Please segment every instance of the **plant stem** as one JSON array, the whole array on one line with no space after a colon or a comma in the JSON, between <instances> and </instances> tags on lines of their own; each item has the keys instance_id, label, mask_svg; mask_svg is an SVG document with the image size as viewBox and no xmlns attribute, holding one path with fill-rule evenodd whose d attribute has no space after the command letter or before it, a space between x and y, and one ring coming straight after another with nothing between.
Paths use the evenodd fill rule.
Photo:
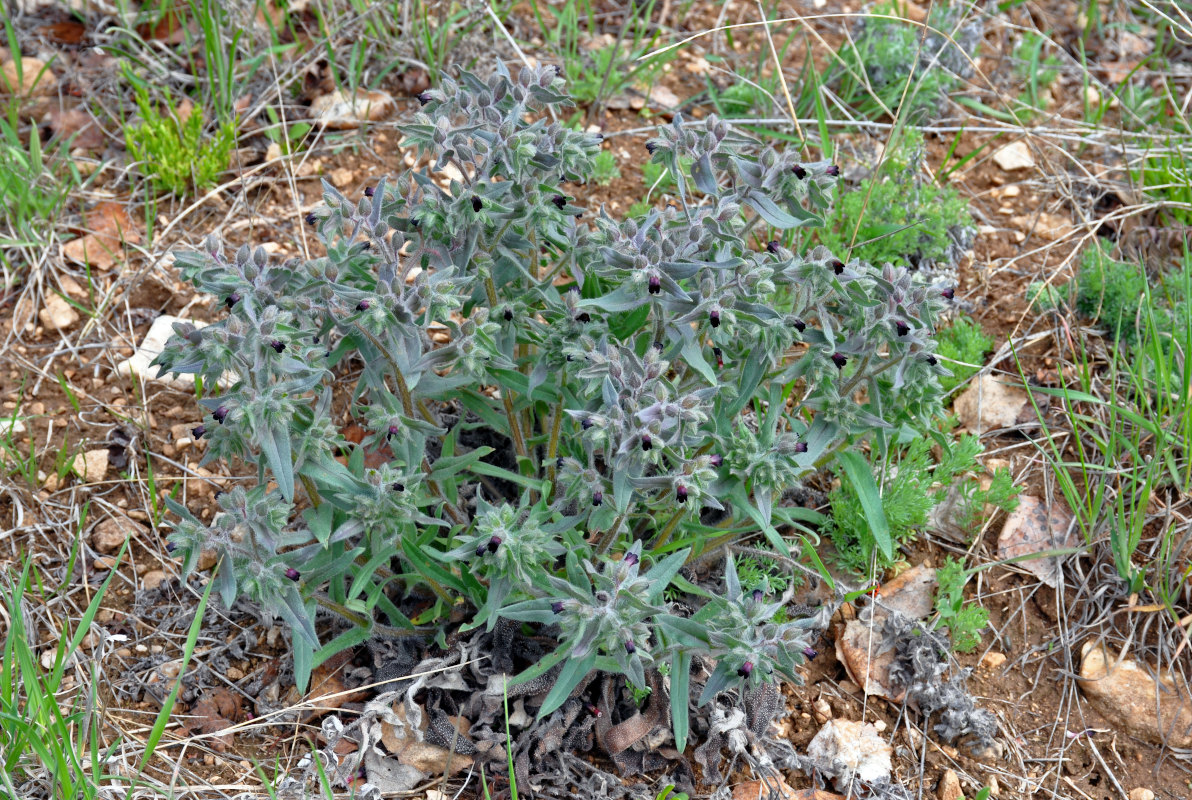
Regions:
<instances>
[{"instance_id":1,"label":"plant stem","mask_svg":"<svg viewBox=\"0 0 1192 800\"><path fill-rule=\"evenodd\" d=\"M667 542L684 514L684 510L680 510L675 512L666 524L653 544L651 549L656 550Z\"/></svg>"},{"instance_id":2,"label":"plant stem","mask_svg":"<svg viewBox=\"0 0 1192 800\"><path fill-rule=\"evenodd\" d=\"M516 412L513 405L512 398L507 390L501 389L501 397L505 413L509 424L511 437L513 441L515 451L518 457L528 459L528 453ZM485 287L490 307L495 309L499 301L491 275L485 277Z\"/></svg>"},{"instance_id":3,"label":"plant stem","mask_svg":"<svg viewBox=\"0 0 1192 800\"><path fill-rule=\"evenodd\" d=\"M316 601L322 608L336 614L355 625L369 629L373 634L389 638L398 638L414 636L426 636L433 635L437 628L401 628L380 623L366 616L353 611L320 593L313 596Z\"/></svg>"}]
</instances>

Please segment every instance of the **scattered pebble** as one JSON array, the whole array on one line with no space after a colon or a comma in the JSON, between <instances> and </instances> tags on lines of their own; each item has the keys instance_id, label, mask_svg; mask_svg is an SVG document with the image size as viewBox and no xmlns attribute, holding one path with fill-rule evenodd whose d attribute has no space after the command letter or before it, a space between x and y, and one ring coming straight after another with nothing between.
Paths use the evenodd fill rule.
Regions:
<instances>
[{"instance_id":1,"label":"scattered pebble","mask_svg":"<svg viewBox=\"0 0 1192 800\"><path fill-rule=\"evenodd\" d=\"M1148 788L1139 787L1131 790L1128 794L1129 800L1155 800L1156 794Z\"/></svg>"},{"instance_id":2,"label":"scattered pebble","mask_svg":"<svg viewBox=\"0 0 1192 800\"><path fill-rule=\"evenodd\" d=\"M23 421L19 419L14 420L10 417L0 418L0 436L18 435L25 433L26 427Z\"/></svg>"},{"instance_id":3,"label":"scattered pebble","mask_svg":"<svg viewBox=\"0 0 1192 800\"><path fill-rule=\"evenodd\" d=\"M134 538L145 533L144 527L130 519L117 517L108 517L96 524L92 531L90 536L93 549L101 553L112 553L118 550L124 543L126 539Z\"/></svg>"},{"instance_id":4,"label":"scattered pebble","mask_svg":"<svg viewBox=\"0 0 1192 800\"><path fill-rule=\"evenodd\" d=\"M46 297L43 307L39 312L38 316L45 327L54 330L61 330L69 327L79 320L79 315L68 302L56 294L52 294Z\"/></svg>"},{"instance_id":5,"label":"scattered pebble","mask_svg":"<svg viewBox=\"0 0 1192 800\"><path fill-rule=\"evenodd\" d=\"M144 589L150 590L158 588L161 584L168 580L169 576L163 570L149 570L142 578L142 584Z\"/></svg>"},{"instance_id":6,"label":"scattered pebble","mask_svg":"<svg viewBox=\"0 0 1192 800\"><path fill-rule=\"evenodd\" d=\"M116 567L117 559L113 556L102 556L93 560L92 567L97 571L107 571Z\"/></svg>"},{"instance_id":7,"label":"scattered pebble","mask_svg":"<svg viewBox=\"0 0 1192 800\"><path fill-rule=\"evenodd\" d=\"M109 461L109 452L107 448L92 450L75 456L71 468L74 473L86 483L93 483L102 480L107 472Z\"/></svg>"},{"instance_id":8,"label":"scattered pebble","mask_svg":"<svg viewBox=\"0 0 1192 800\"><path fill-rule=\"evenodd\" d=\"M984 668L991 671L995 670L1003 665L1007 660L1007 655L996 651L990 651L983 656L981 660L980 665Z\"/></svg>"},{"instance_id":9,"label":"scattered pebble","mask_svg":"<svg viewBox=\"0 0 1192 800\"><path fill-rule=\"evenodd\" d=\"M937 800L964 800L964 796L959 778L953 770L947 769L943 774L938 783L936 794Z\"/></svg>"},{"instance_id":10,"label":"scattered pebble","mask_svg":"<svg viewBox=\"0 0 1192 800\"><path fill-rule=\"evenodd\" d=\"M1020 140L1006 145L994 152L993 159L1002 170L1013 171L1035 167L1033 156L1027 144Z\"/></svg>"},{"instance_id":11,"label":"scattered pebble","mask_svg":"<svg viewBox=\"0 0 1192 800\"><path fill-rule=\"evenodd\" d=\"M1073 523L1073 514L1057 498L1047 502L1030 495L1020 495L1018 507L1008 515L998 538L998 558L1003 559L1017 558L1045 552L1075 547L1080 542L1080 534ZM1025 558L1016 562L1017 566L1029 571L1050 587L1056 588L1061 577L1062 557L1058 556Z\"/></svg>"}]
</instances>

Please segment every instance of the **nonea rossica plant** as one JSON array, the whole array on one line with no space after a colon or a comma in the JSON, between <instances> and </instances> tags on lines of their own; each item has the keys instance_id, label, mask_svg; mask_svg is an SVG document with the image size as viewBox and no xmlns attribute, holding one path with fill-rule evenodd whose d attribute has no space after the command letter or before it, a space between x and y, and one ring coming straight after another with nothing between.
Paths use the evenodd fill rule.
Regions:
<instances>
[{"instance_id":1,"label":"nonea rossica plant","mask_svg":"<svg viewBox=\"0 0 1192 800\"><path fill-rule=\"evenodd\" d=\"M221 554L216 586L226 603L245 595L291 625L298 683L325 657L374 636L435 632L450 619L492 628L502 618L536 624L561 645L520 679L555 671L555 686L540 714L561 703L591 669L621 674L643 689L649 672L666 664L673 687L687 687L695 658L718 660L703 694L795 676L814 617L777 624L767 587L741 587L730 559L717 599L679 575L684 564L746 536L764 535L776 553L791 554L794 527L808 512L779 504L782 494L861 436L938 412L939 390L932 338L947 287L917 284L907 271L837 261L824 247L803 253L786 248L796 228L820 225L838 169L762 146L713 118L690 125L679 116L647 143L648 154L675 175L678 204L623 222L575 206L564 184L588 178L601 138L549 121L569 101L555 68L523 69L515 78L501 67L487 81L466 73L421 96L422 108L404 129L406 141L427 156L427 167L380 180L354 202L326 183L323 206L306 219L326 249L323 257L275 263L258 247L225 254L215 239L177 261L186 279L218 299L227 317L200 330L183 324L156 362L167 372L198 373L213 394L203 400L206 460L239 461L256 468L257 481L223 494L210 525L175 503L172 542L189 570L204 547ZM674 702L676 738L685 739L687 703Z\"/></svg>"}]
</instances>

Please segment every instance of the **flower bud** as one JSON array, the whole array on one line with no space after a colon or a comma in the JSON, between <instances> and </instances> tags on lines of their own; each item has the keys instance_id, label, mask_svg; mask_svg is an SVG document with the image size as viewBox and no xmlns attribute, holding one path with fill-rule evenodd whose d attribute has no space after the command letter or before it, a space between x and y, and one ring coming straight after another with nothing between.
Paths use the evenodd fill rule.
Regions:
<instances>
[{"instance_id":1,"label":"flower bud","mask_svg":"<svg viewBox=\"0 0 1192 800\"><path fill-rule=\"evenodd\" d=\"M568 202L565 197L557 194L552 197L551 201L558 209L562 210Z\"/></svg>"},{"instance_id":2,"label":"flower bud","mask_svg":"<svg viewBox=\"0 0 1192 800\"><path fill-rule=\"evenodd\" d=\"M636 652L636 647L635 643L631 640L627 640L624 644L624 646L626 653L631 655Z\"/></svg>"},{"instance_id":3,"label":"flower bud","mask_svg":"<svg viewBox=\"0 0 1192 800\"><path fill-rule=\"evenodd\" d=\"M848 360L846 356L836 351L831 357L833 364L839 369L843 369L846 365Z\"/></svg>"},{"instance_id":4,"label":"flower bud","mask_svg":"<svg viewBox=\"0 0 1192 800\"><path fill-rule=\"evenodd\" d=\"M486 544L482 543L476 547L475 554L478 557L482 557L486 553L487 549Z\"/></svg>"},{"instance_id":5,"label":"flower bud","mask_svg":"<svg viewBox=\"0 0 1192 800\"><path fill-rule=\"evenodd\" d=\"M502 541L501 537L493 535L487 543L487 548L490 553L496 553Z\"/></svg>"},{"instance_id":6,"label":"flower bud","mask_svg":"<svg viewBox=\"0 0 1192 800\"><path fill-rule=\"evenodd\" d=\"M218 423L223 424L230 410L225 406L221 405L211 413L213 417Z\"/></svg>"},{"instance_id":7,"label":"flower bud","mask_svg":"<svg viewBox=\"0 0 1192 800\"><path fill-rule=\"evenodd\" d=\"M647 141L645 146L648 151L650 155L653 155L659 147L658 143L651 141Z\"/></svg>"},{"instance_id":8,"label":"flower bud","mask_svg":"<svg viewBox=\"0 0 1192 800\"><path fill-rule=\"evenodd\" d=\"M799 453L806 453L808 449L807 443L803 441L799 441L794 444L794 452Z\"/></svg>"},{"instance_id":9,"label":"flower bud","mask_svg":"<svg viewBox=\"0 0 1192 800\"><path fill-rule=\"evenodd\" d=\"M652 448L652 436L648 433L643 433L641 436L641 449L644 451L650 451Z\"/></svg>"},{"instance_id":10,"label":"flower bud","mask_svg":"<svg viewBox=\"0 0 1192 800\"><path fill-rule=\"evenodd\" d=\"M721 316L719 310L713 308L709 315L709 319L710 323L713 328L718 328L721 323Z\"/></svg>"},{"instance_id":11,"label":"flower bud","mask_svg":"<svg viewBox=\"0 0 1192 800\"><path fill-rule=\"evenodd\" d=\"M166 550L171 553L176 549L176 545L172 542L168 542L165 546Z\"/></svg>"},{"instance_id":12,"label":"flower bud","mask_svg":"<svg viewBox=\"0 0 1192 800\"><path fill-rule=\"evenodd\" d=\"M290 567L285 570L285 576L292 581L296 581L300 579L300 574L298 570L294 568Z\"/></svg>"},{"instance_id":13,"label":"flower bud","mask_svg":"<svg viewBox=\"0 0 1192 800\"><path fill-rule=\"evenodd\" d=\"M392 491L400 493L405 491L405 485L400 482L394 482L390 487Z\"/></svg>"},{"instance_id":14,"label":"flower bud","mask_svg":"<svg viewBox=\"0 0 1192 800\"><path fill-rule=\"evenodd\" d=\"M840 169L838 165L833 164L826 168L825 173L827 176L834 177L838 177L840 174Z\"/></svg>"},{"instance_id":15,"label":"flower bud","mask_svg":"<svg viewBox=\"0 0 1192 800\"><path fill-rule=\"evenodd\" d=\"M555 614L561 614L564 610L564 605L563 601L554 601L551 606L552 612Z\"/></svg>"},{"instance_id":16,"label":"flower bud","mask_svg":"<svg viewBox=\"0 0 1192 800\"><path fill-rule=\"evenodd\" d=\"M356 311L361 312L366 311L370 306L369 300L361 300L356 306Z\"/></svg>"},{"instance_id":17,"label":"flower bud","mask_svg":"<svg viewBox=\"0 0 1192 800\"><path fill-rule=\"evenodd\" d=\"M207 433L206 429L204 425L199 425L191 430L193 436L196 440L200 439Z\"/></svg>"},{"instance_id":18,"label":"flower bud","mask_svg":"<svg viewBox=\"0 0 1192 800\"><path fill-rule=\"evenodd\" d=\"M764 596L763 591L759 588L755 588L752 592L752 598L755 603L759 603L763 600Z\"/></svg>"},{"instance_id":19,"label":"flower bud","mask_svg":"<svg viewBox=\"0 0 1192 800\"><path fill-rule=\"evenodd\" d=\"M676 498L679 503L682 504L686 502L688 497L688 488L684 485L680 484L676 490Z\"/></svg>"},{"instance_id":20,"label":"flower bud","mask_svg":"<svg viewBox=\"0 0 1192 800\"><path fill-rule=\"evenodd\" d=\"M931 366L937 366L938 362L935 356L930 354L926 356L926 362Z\"/></svg>"},{"instance_id":21,"label":"flower bud","mask_svg":"<svg viewBox=\"0 0 1192 800\"><path fill-rule=\"evenodd\" d=\"M718 453L714 453L709 457L709 461L711 465L715 468L720 468L723 464L723 456Z\"/></svg>"},{"instance_id":22,"label":"flower bud","mask_svg":"<svg viewBox=\"0 0 1192 800\"><path fill-rule=\"evenodd\" d=\"M285 344L279 340L273 340L269 345L275 352L279 354L283 352L285 348Z\"/></svg>"},{"instance_id":23,"label":"flower bud","mask_svg":"<svg viewBox=\"0 0 1192 800\"><path fill-rule=\"evenodd\" d=\"M845 268L845 263L837 259L833 259L828 263L832 268L834 273L838 276L842 274Z\"/></svg>"},{"instance_id":24,"label":"flower bud","mask_svg":"<svg viewBox=\"0 0 1192 800\"><path fill-rule=\"evenodd\" d=\"M598 507L602 505L603 499L603 494L601 490L597 490L593 492L592 499L592 503L593 507Z\"/></svg>"},{"instance_id":25,"label":"flower bud","mask_svg":"<svg viewBox=\"0 0 1192 800\"><path fill-rule=\"evenodd\" d=\"M602 713L595 705L589 702L585 702L584 705L586 711L594 717L600 717Z\"/></svg>"},{"instance_id":26,"label":"flower bud","mask_svg":"<svg viewBox=\"0 0 1192 800\"><path fill-rule=\"evenodd\" d=\"M905 336L909 333L910 329L909 325L905 322L901 320L895 321L895 328L898 336Z\"/></svg>"},{"instance_id":27,"label":"flower bud","mask_svg":"<svg viewBox=\"0 0 1192 800\"><path fill-rule=\"evenodd\" d=\"M817 657L818 651L813 648L808 646L809 647L804 647L802 651L805 657L809 659L813 659Z\"/></svg>"},{"instance_id":28,"label":"flower bud","mask_svg":"<svg viewBox=\"0 0 1192 800\"><path fill-rule=\"evenodd\" d=\"M375 193L375 188L371 186L364 188L364 195L369 198L374 197Z\"/></svg>"},{"instance_id":29,"label":"flower bud","mask_svg":"<svg viewBox=\"0 0 1192 800\"><path fill-rule=\"evenodd\" d=\"M792 326L800 333L804 332L807 323L800 319L796 319L792 322Z\"/></svg>"},{"instance_id":30,"label":"flower bud","mask_svg":"<svg viewBox=\"0 0 1192 800\"><path fill-rule=\"evenodd\" d=\"M397 424L393 424L388 427L386 435L386 441L390 440L394 436L400 434L400 428Z\"/></svg>"},{"instance_id":31,"label":"flower bud","mask_svg":"<svg viewBox=\"0 0 1192 800\"><path fill-rule=\"evenodd\" d=\"M232 292L225 300L225 304L228 309L230 309L237 303L241 300L241 295L236 292Z\"/></svg>"},{"instance_id":32,"label":"flower bud","mask_svg":"<svg viewBox=\"0 0 1192 800\"><path fill-rule=\"evenodd\" d=\"M318 217L314 212L310 212L305 218L306 223L312 226L316 225L318 221Z\"/></svg>"},{"instance_id":33,"label":"flower bud","mask_svg":"<svg viewBox=\"0 0 1192 800\"><path fill-rule=\"evenodd\" d=\"M955 289L950 287L944 290L940 293L944 298L950 300L954 299L955 293Z\"/></svg>"},{"instance_id":34,"label":"flower bud","mask_svg":"<svg viewBox=\"0 0 1192 800\"><path fill-rule=\"evenodd\" d=\"M482 210L483 206L483 202L479 196L473 196L471 200L471 204L474 211L478 213Z\"/></svg>"},{"instance_id":35,"label":"flower bud","mask_svg":"<svg viewBox=\"0 0 1192 800\"><path fill-rule=\"evenodd\" d=\"M637 553L633 552L627 552L623 558L623 562L631 566L637 565L639 563L640 559Z\"/></svg>"},{"instance_id":36,"label":"flower bud","mask_svg":"<svg viewBox=\"0 0 1192 800\"><path fill-rule=\"evenodd\" d=\"M424 106L428 104L432 98L428 90L423 92L416 96L421 106Z\"/></svg>"},{"instance_id":37,"label":"flower bud","mask_svg":"<svg viewBox=\"0 0 1192 800\"><path fill-rule=\"evenodd\" d=\"M660 293L661 287L660 278L656 275L651 275L648 280L648 290L649 294L656 295Z\"/></svg>"},{"instance_id":38,"label":"flower bud","mask_svg":"<svg viewBox=\"0 0 1192 800\"><path fill-rule=\"evenodd\" d=\"M718 368L723 368L724 366L723 353L720 347L714 347L713 351L716 358Z\"/></svg>"},{"instance_id":39,"label":"flower bud","mask_svg":"<svg viewBox=\"0 0 1192 800\"><path fill-rule=\"evenodd\" d=\"M583 430L587 430L591 428L594 424L591 418L587 417L581 421L581 427Z\"/></svg>"},{"instance_id":40,"label":"flower bud","mask_svg":"<svg viewBox=\"0 0 1192 800\"><path fill-rule=\"evenodd\" d=\"M777 255L779 253L780 243L776 240L772 240L766 244L766 249L769 253Z\"/></svg>"},{"instance_id":41,"label":"flower bud","mask_svg":"<svg viewBox=\"0 0 1192 800\"><path fill-rule=\"evenodd\" d=\"M751 675L754 667L753 663L749 661L745 661L737 671L738 677L747 678Z\"/></svg>"},{"instance_id":42,"label":"flower bud","mask_svg":"<svg viewBox=\"0 0 1192 800\"><path fill-rule=\"evenodd\" d=\"M575 316L575 321L582 323L588 323L591 319L590 315L586 312L582 312Z\"/></svg>"},{"instance_id":43,"label":"flower bud","mask_svg":"<svg viewBox=\"0 0 1192 800\"><path fill-rule=\"evenodd\" d=\"M507 322L512 320L514 315L511 308L506 308L503 313L503 317Z\"/></svg>"},{"instance_id":44,"label":"flower bud","mask_svg":"<svg viewBox=\"0 0 1192 800\"><path fill-rule=\"evenodd\" d=\"M798 180L802 180L806 179L808 173L802 165L797 164L792 167L792 172Z\"/></svg>"}]
</instances>

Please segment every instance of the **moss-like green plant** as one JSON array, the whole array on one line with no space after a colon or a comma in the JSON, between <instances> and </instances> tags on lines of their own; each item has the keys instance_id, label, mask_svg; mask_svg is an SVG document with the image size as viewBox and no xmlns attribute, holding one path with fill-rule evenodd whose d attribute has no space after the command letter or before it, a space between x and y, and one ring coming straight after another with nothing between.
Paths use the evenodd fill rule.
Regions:
<instances>
[{"instance_id":1,"label":"moss-like green plant","mask_svg":"<svg viewBox=\"0 0 1192 800\"><path fill-rule=\"evenodd\" d=\"M908 134L902 146L892 153L878 174L862 181L857 188L842 195L834 207L826 229L819 232L820 241L834 251L843 251L853 243L851 255L874 264L889 263L914 269L927 269L956 262L971 242L975 229L967 204L954 188L922 180L918 171L924 155L921 134Z\"/></svg>"},{"instance_id":2,"label":"moss-like green plant","mask_svg":"<svg viewBox=\"0 0 1192 800\"><path fill-rule=\"evenodd\" d=\"M948 326L941 329L938 334L940 344L938 352L944 359L952 375L941 377L940 382L946 394L950 394L977 373L986 355L993 347L993 340L976 321L964 315L958 315Z\"/></svg>"}]
</instances>

